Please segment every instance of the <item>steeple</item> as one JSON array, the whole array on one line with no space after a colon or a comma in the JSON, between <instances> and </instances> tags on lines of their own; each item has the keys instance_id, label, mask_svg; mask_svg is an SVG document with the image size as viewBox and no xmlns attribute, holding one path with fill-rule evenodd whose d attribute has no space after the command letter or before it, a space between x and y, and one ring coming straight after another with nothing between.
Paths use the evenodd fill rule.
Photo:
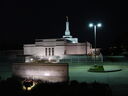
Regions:
<instances>
[{"instance_id":1,"label":"steeple","mask_svg":"<svg viewBox=\"0 0 128 96\"><path fill-rule=\"evenodd\" d=\"M78 38L72 38L71 34L70 36L69 23L68 16L66 16L66 20L67 18L66 22L66 26L65 33L63 37L64 38L72 43L78 43Z\"/></svg>"},{"instance_id":2,"label":"steeple","mask_svg":"<svg viewBox=\"0 0 128 96\"><path fill-rule=\"evenodd\" d=\"M64 34L63 38L71 38L72 36L70 34L69 25L68 16L66 16L67 22L66 20L66 25L65 36Z\"/></svg>"}]
</instances>

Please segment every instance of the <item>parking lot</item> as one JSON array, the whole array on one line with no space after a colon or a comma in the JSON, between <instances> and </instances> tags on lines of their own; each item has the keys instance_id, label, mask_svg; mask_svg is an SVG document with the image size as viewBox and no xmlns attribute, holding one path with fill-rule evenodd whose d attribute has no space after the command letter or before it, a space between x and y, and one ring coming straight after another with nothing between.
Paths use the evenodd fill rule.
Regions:
<instances>
[{"instance_id":1,"label":"parking lot","mask_svg":"<svg viewBox=\"0 0 128 96\"><path fill-rule=\"evenodd\" d=\"M71 65L69 68L70 81L71 80L76 80L80 82L89 82L87 83L96 82L94 81L98 82L105 83L109 84L112 89L113 95L116 96L128 96L128 67L127 62L103 62L105 63L100 63L101 66L101 64L104 65L104 69L106 70L121 69L122 69L122 71L114 72L107 72L103 73L97 72L88 72L88 69L94 64L89 64L91 65L87 64Z\"/></svg>"}]
</instances>

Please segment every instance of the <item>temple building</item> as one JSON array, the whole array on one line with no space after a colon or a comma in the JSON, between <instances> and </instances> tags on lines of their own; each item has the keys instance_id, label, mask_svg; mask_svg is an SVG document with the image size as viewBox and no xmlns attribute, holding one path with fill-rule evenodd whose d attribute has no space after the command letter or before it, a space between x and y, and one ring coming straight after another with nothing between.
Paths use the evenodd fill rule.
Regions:
<instances>
[{"instance_id":1,"label":"temple building","mask_svg":"<svg viewBox=\"0 0 128 96\"><path fill-rule=\"evenodd\" d=\"M92 44L88 43L90 42L80 43L78 42L78 38L73 38L73 36L71 36L69 28L69 24L68 17L67 17L65 33L62 37L63 38L47 39L37 39L35 40L35 44L24 44L24 48L25 62L32 62L36 60L53 60L56 62L59 62L64 60L64 58L68 59L74 57L72 58L76 57L75 58L79 56L80 58L82 57L85 61L85 56L89 55L94 53L94 49L92 48ZM97 52L99 51L97 48Z\"/></svg>"}]
</instances>

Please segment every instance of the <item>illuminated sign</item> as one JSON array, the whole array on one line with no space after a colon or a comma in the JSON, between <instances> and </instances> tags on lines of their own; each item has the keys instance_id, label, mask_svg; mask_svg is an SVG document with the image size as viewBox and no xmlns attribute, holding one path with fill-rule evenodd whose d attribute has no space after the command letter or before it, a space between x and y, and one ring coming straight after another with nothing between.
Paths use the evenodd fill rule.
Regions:
<instances>
[{"instance_id":1,"label":"illuminated sign","mask_svg":"<svg viewBox=\"0 0 128 96\"><path fill-rule=\"evenodd\" d=\"M30 63L18 63L20 64L16 63L18 64L13 64L13 69L12 67L13 73L13 75L23 78L31 79L36 80L40 80L50 82L60 82L67 81L68 79L68 64L57 64L59 63L55 64L46 64Z\"/></svg>"}]
</instances>

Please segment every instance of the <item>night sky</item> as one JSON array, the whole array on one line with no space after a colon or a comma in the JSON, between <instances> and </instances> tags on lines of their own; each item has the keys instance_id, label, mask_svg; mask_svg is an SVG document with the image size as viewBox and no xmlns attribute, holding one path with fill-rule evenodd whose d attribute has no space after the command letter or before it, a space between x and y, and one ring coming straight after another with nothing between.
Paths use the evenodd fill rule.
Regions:
<instances>
[{"instance_id":1,"label":"night sky","mask_svg":"<svg viewBox=\"0 0 128 96\"><path fill-rule=\"evenodd\" d=\"M102 28L97 30L97 47L101 47L102 48L120 44L127 44L128 40L127 20L127 9L124 1L122 0L77 0L45 0L40 1L34 0L29 0L31 1L23 0L17 0L15 1L11 0L7 0L9 1L4 0L4 4L3 4L1 16L1 23L0 48L1 50L6 49L22 49L23 44L32 43L34 43L34 40L38 38L61 38L64 33L65 29L65 26L66 16L69 16L70 26L71 36L79 38L79 42L83 42L88 41L92 43L93 45L94 39L93 30L89 28L88 27L88 23L91 22L100 22L104 25L103 26Z\"/></svg>"}]
</instances>

